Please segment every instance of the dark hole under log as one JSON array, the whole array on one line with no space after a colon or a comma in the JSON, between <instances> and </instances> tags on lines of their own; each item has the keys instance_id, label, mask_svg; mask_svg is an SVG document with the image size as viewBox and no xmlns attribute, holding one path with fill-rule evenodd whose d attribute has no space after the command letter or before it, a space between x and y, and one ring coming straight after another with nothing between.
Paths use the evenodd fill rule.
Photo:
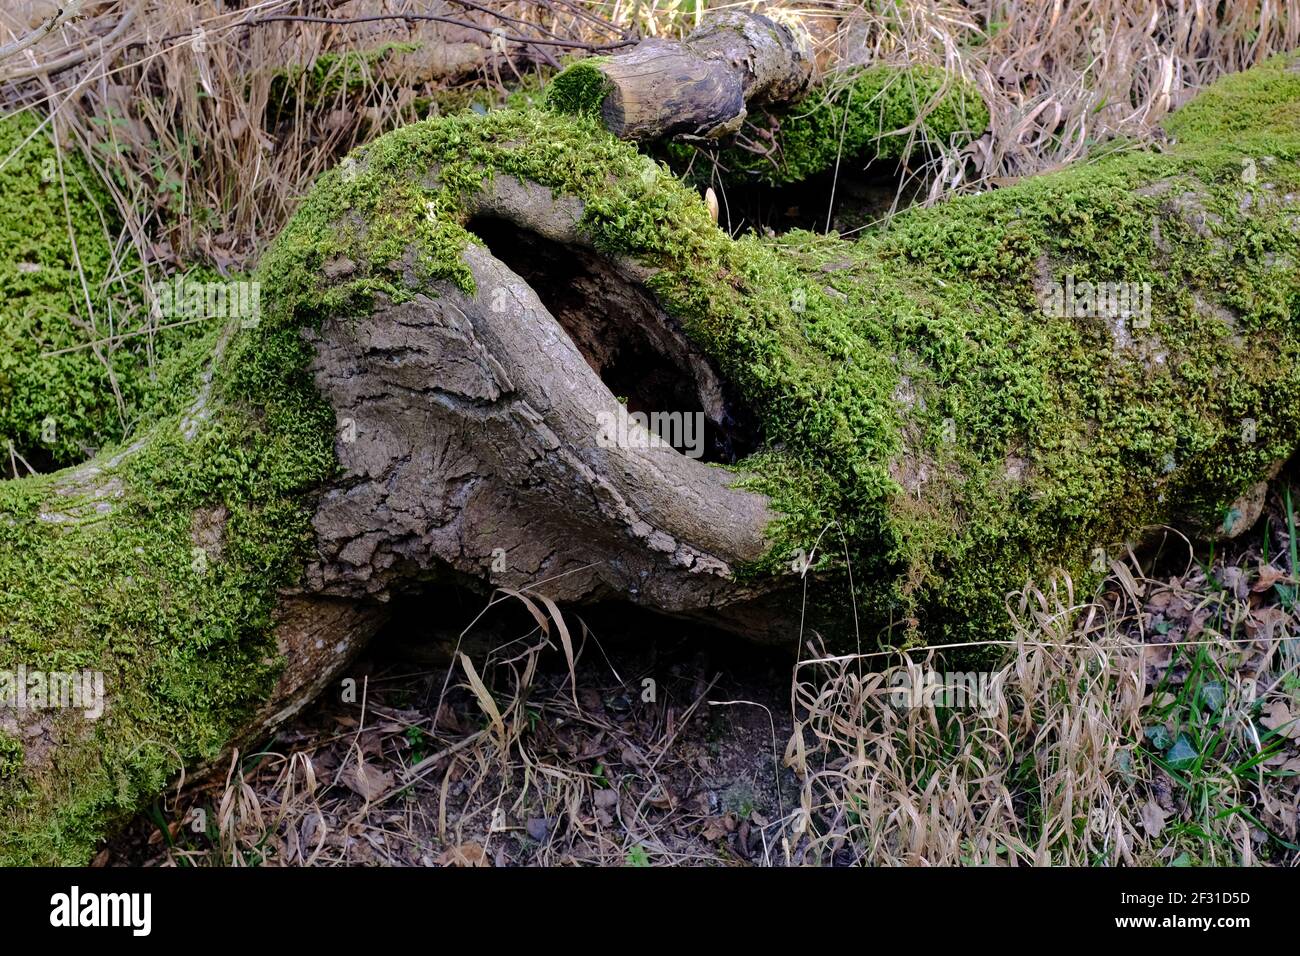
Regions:
<instances>
[{"instance_id":1,"label":"dark hole under log","mask_svg":"<svg viewBox=\"0 0 1300 956\"><path fill-rule=\"evenodd\" d=\"M673 322L659 310L650 293L632 282L590 250L566 246L496 217L478 216L467 225L501 261L529 284L612 394L625 401L629 412L705 414L703 461L730 465L754 451L760 443L757 424L724 384L720 402L708 401L704 393L711 387L682 359L687 352L697 364L705 363Z\"/></svg>"},{"instance_id":2,"label":"dark hole under log","mask_svg":"<svg viewBox=\"0 0 1300 956\"><path fill-rule=\"evenodd\" d=\"M871 160L867 155L845 156L838 169L832 168L795 182L774 184L763 180L731 175L721 167L713 168L714 158L707 148L700 148L686 168L671 162L691 183L713 188L719 203L718 225L732 235L749 232L765 235L780 235L796 229L854 237L880 226L892 215L924 199L931 180L923 172L893 160Z\"/></svg>"}]
</instances>

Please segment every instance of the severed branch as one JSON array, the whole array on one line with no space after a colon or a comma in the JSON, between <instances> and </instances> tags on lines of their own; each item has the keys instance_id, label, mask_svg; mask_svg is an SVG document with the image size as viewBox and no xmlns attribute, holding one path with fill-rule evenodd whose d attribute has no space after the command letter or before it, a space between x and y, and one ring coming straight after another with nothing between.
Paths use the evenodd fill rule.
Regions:
<instances>
[{"instance_id":1,"label":"severed branch","mask_svg":"<svg viewBox=\"0 0 1300 956\"><path fill-rule=\"evenodd\" d=\"M446 24L501 37L505 42L591 51L601 51L619 49L631 45L633 41L617 41L605 44L593 44L581 41L560 38L528 37L505 33L498 28L493 28L454 17L430 14L396 13L340 18L306 15L275 15L246 20L242 25L255 26L278 22L296 22L342 26L381 21L398 20L408 22L432 22Z\"/></svg>"},{"instance_id":2,"label":"severed branch","mask_svg":"<svg viewBox=\"0 0 1300 956\"><path fill-rule=\"evenodd\" d=\"M789 101L807 90L812 78L811 42L802 26L779 21L757 13L731 10L713 14L684 40L646 39L624 54L580 62L555 79L552 101L562 111L599 114L605 126L621 139L649 141L673 135L709 140L738 131L747 114L747 104Z\"/></svg>"}]
</instances>

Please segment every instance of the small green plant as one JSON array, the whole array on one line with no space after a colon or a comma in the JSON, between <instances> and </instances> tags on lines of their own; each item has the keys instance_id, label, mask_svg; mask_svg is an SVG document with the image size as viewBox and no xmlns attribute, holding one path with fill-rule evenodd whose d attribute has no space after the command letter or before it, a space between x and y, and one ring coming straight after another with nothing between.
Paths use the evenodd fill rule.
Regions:
<instances>
[{"instance_id":1,"label":"small green plant","mask_svg":"<svg viewBox=\"0 0 1300 956\"><path fill-rule=\"evenodd\" d=\"M430 736L422 728L413 725L406 729L405 734L406 739L411 748L411 758L414 763L420 763L426 755L425 748Z\"/></svg>"},{"instance_id":2,"label":"small green plant","mask_svg":"<svg viewBox=\"0 0 1300 956\"><path fill-rule=\"evenodd\" d=\"M1241 737L1242 704L1228 699L1227 688L1230 675L1205 642L1191 646L1176 645L1173 658L1152 695L1153 705L1145 716L1140 752L1151 766L1163 772L1177 789L1177 803L1183 812L1169 822L1162 835L1179 851L1178 857L1214 863L1237 858L1232 821L1234 817L1266 836L1257 851L1264 858L1279 850L1297 850L1297 846L1269 827L1253 810L1249 795L1257 786L1280 775L1267 762L1283 749L1285 733L1258 724L1261 703L1244 705L1259 744L1247 747ZM1212 622L1231 635L1233 625L1224 613L1225 603L1221 603ZM1175 683L1172 676L1186 667L1182 683Z\"/></svg>"},{"instance_id":3,"label":"small green plant","mask_svg":"<svg viewBox=\"0 0 1300 956\"><path fill-rule=\"evenodd\" d=\"M24 749L21 742L0 730L0 781L12 777L17 777L22 768L24 759Z\"/></svg>"},{"instance_id":4,"label":"small green plant","mask_svg":"<svg viewBox=\"0 0 1300 956\"><path fill-rule=\"evenodd\" d=\"M650 867L650 861L648 853L644 846L638 844L630 849L627 853L625 859L625 866L632 867Z\"/></svg>"}]
</instances>

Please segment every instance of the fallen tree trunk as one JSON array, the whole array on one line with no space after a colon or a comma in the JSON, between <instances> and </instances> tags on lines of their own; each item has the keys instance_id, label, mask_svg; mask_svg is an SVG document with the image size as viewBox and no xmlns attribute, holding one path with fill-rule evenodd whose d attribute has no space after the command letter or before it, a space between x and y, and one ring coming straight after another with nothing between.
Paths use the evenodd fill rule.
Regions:
<instances>
[{"instance_id":1,"label":"fallen tree trunk","mask_svg":"<svg viewBox=\"0 0 1300 956\"><path fill-rule=\"evenodd\" d=\"M580 60L554 78L547 88L548 107L560 112L596 118L615 136L644 143L677 137L666 147L676 166L690 167L694 149L717 142L721 147L708 164L734 180L755 179L777 184L797 182L865 153L884 159L906 159L920 146L932 151L963 147L986 130L990 114L972 83L931 65L875 65L812 88L814 67L809 27L817 18L788 17L779 21L748 11L711 12L702 25L682 41L648 39L619 54ZM744 146L735 134L744 127L751 142Z\"/></svg>"},{"instance_id":2,"label":"fallen tree trunk","mask_svg":"<svg viewBox=\"0 0 1300 956\"><path fill-rule=\"evenodd\" d=\"M261 265L261 319L234 325L172 363L163 402L124 446L72 470L0 484L0 673L103 674L105 712L0 705L0 858L7 862L84 860L111 824L160 790L179 769L213 759L233 742L266 732L334 681L400 596L452 576L576 603L617 598L762 638L795 641L805 619L830 637L923 641L1001 635L1006 593L1062 569L1083 577L1106 550L1164 522L1216 523L1295 450L1300 392L1300 128L1300 65L1286 58L1220 83L1173 118L1165 152L1118 152L1078 168L900 217L890 232L853 243L805 233L733 240L716 229L698 195L590 122L542 112L469 115L413 125L382 138L322 178ZM658 412L669 442L650 440L636 415Z\"/></svg>"},{"instance_id":3,"label":"fallen tree trunk","mask_svg":"<svg viewBox=\"0 0 1300 956\"><path fill-rule=\"evenodd\" d=\"M547 95L558 110L574 114L599 116L606 128L622 139L645 141L676 135L709 140L737 131L747 115L747 104L782 103L799 97L810 85L813 68L810 36L799 21L786 22L748 11L732 10L711 13L705 22L682 41L648 38L622 54L581 60L554 79Z\"/></svg>"}]
</instances>

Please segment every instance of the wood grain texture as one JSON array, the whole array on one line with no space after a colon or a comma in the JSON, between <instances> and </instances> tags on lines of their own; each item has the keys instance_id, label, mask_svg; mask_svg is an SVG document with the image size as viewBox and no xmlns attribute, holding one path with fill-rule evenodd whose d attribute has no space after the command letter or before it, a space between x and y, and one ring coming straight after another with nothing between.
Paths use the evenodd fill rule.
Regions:
<instances>
[{"instance_id":1,"label":"wood grain texture","mask_svg":"<svg viewBox=\"0 0 1300 956\"><path fill-rule=\"evenodd\" d=\"M807 33L801 28L744 10L715 13L682 42L650 38L628 52L602 61L598 67L611 85L600 110L605 125L620 138L645 141L666 137L715 138L738 130L747 113L747 103L786 101L806 91L813 74Z\"/></svg>"}]
</instances>

